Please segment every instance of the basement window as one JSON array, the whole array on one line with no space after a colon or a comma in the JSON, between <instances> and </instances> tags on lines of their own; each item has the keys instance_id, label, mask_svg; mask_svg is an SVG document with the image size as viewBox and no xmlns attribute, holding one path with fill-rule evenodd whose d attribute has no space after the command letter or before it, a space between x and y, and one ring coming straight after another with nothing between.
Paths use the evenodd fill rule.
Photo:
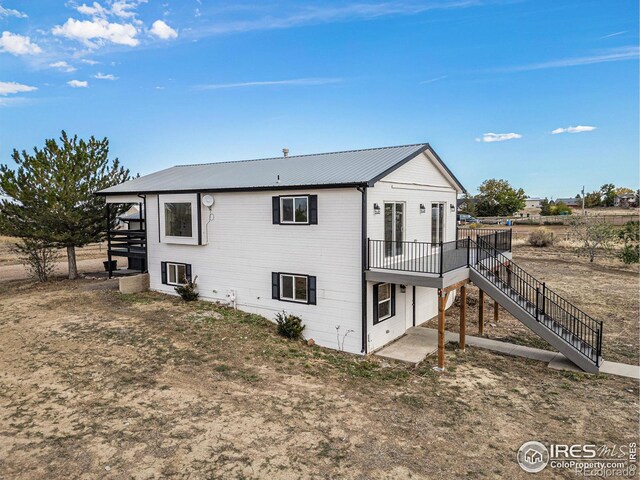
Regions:
<instances>
[{"instance_id":1,"label":"basement window","mask_svg":"<svg viewBox=\"0 0 640 480\"><path fill-rule=\"evenodd\" d=\"M304 303L307 303L308 293L307 285L308 277L295 275L281 274L280 279L280 284L281 288L280 299Z\"/></svg>"}]
</instances>

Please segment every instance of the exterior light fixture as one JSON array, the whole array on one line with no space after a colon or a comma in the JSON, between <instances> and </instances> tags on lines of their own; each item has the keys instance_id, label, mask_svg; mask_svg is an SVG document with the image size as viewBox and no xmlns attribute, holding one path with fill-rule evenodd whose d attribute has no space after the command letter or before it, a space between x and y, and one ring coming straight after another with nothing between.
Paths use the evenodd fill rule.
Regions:
<instances>
[{"instance_id":1,"label":"exterior light fixture","mask_svg":"<svg viewBox=\"0 0 640 480\"><path fill-rule=\"evenodd\" d=\"M425 205L421 203L419 209L420 207L420 212L421 214L426 213L426 209Z\"/></svg>"},{"instance_id":2,"label":"exterior light fixture","mask_svg":"<svg viewBox=\"0 0 640 480\"><path fill-rule=\"evenodd\" d=\"M380 214L381 212L381 211L380 207L378 203L374 203L373 207L374 211L374 214Z\"/></svg>"},{"instance_id":3,"label":"exterior light fixture","mask_svg":"<svg viewBox=\"0 0 640 480\"><path fill-rule=\"evenodd\" d=\"M450 204L450 210L451 212L455 212L456 208L457 207L453 204Z\"/></svg>"}]
</instances>

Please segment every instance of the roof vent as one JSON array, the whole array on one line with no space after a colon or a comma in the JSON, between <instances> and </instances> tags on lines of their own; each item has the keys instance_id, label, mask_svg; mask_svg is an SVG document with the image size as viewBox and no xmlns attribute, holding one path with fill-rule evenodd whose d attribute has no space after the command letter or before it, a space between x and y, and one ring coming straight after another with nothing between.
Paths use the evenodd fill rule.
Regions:
<instances>
[{"instance_id":1,"label":"roof vent","mask_svg":"<svg viewBox=\"0 0 640 480\"><path fill-rule=\"evenodd\" d=\"M285 158L288 157L289 151L289 149L287 148L283 148L282 151Z\"/></svg>"}]
</instances>

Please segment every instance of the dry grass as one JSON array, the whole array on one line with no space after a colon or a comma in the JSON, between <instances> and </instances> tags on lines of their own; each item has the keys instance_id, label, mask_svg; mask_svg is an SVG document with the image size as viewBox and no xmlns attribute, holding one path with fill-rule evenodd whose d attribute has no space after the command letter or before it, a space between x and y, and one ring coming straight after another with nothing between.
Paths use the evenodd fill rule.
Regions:
<instances>
[{"instance_id":1,"label":"dry grass","mask_svg":"<svg viewBox=\"0 0 640 480\"><path fill-rule=\"evenodd\" d=\"M538 362L504 357L472 348L463 353L448 344L446 375L432 372L433 357L416 370L287 341L275 335L275 326L262 318L202 302L187 304L162 294L119 295L107 281L85 280L77 282L63 281L41 286L19 281L0 286L0 478L355 478L362 479L495 477L514 478L524 476L515 462L515 452L523 442L532 439L553 442L624 444L637 439L638 383L632 380L555 371ZM546 472L547 476L565 477L567 472Z\"/></svg>"},{"instance_id":2,"label":"dry grass","mask_svg":"<svg viewBox=\"0 0 640 480\"><path fill-rule=\"evenodd\" d=\"M608 360L634 364L639 364L640 344L640 267L636 265L626 266L619 260L612 257L597 258L595 263L590 263L586 257L577 257L571 248L556 247L540 248L519 245L514 248L513 258L516 263L592 317L604 321L603 340L603 357ZM500 309L499 323L493 321L493 300L487 299L485 307L485 333L487 337L547 349L552 348L504 310ZM471 286L468 290L468 322L469 334L477 334L478 303L477 288ZM447 330L458 331L458 301L447 313Z\"/></svg>"},{"instance_id":3,"label":"dry grass","mask_svg":"<svg viewBox=\"0 0 640 480\"><path fill-rule=\"evenodd\" d=\"M0 266L9 265L18 265L20 262L17 256L12 250L12 248L18 240L18 239L12 237L0 236ZM76 254L77 260L93 259L106 257L106 243L96 243L85 246L85 247L76 249ZM59 260L63 261L66 260L66 250L61 250L59 253Z\"/></svg>"}]
</instances>

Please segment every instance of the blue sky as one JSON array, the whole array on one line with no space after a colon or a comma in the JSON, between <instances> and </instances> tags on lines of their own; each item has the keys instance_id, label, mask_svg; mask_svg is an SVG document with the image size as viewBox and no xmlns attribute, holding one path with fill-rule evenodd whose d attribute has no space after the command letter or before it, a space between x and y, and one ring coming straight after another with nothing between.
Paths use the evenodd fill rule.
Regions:
<instances>
[{"instance_id":1,"label":"blue sky","mask_svg":"<svg viewBox=\"0 0 640 480\"><path fill-rule=\"evenodd\" d=\"M411 1L298 2L182 0L104 0L100 2L0 0L0 163L9 163L12 149L30 149L63 130L85 136L109 137L112 151L130 170L144 174L176 164L278 156L286 146L292 155L429 141L470 192L486 178L505 178L532 196L574 196L584 184L589 191L609 182L634 188L639 185L638 1L455 0Z\"/></svg>"}]
</instances>

